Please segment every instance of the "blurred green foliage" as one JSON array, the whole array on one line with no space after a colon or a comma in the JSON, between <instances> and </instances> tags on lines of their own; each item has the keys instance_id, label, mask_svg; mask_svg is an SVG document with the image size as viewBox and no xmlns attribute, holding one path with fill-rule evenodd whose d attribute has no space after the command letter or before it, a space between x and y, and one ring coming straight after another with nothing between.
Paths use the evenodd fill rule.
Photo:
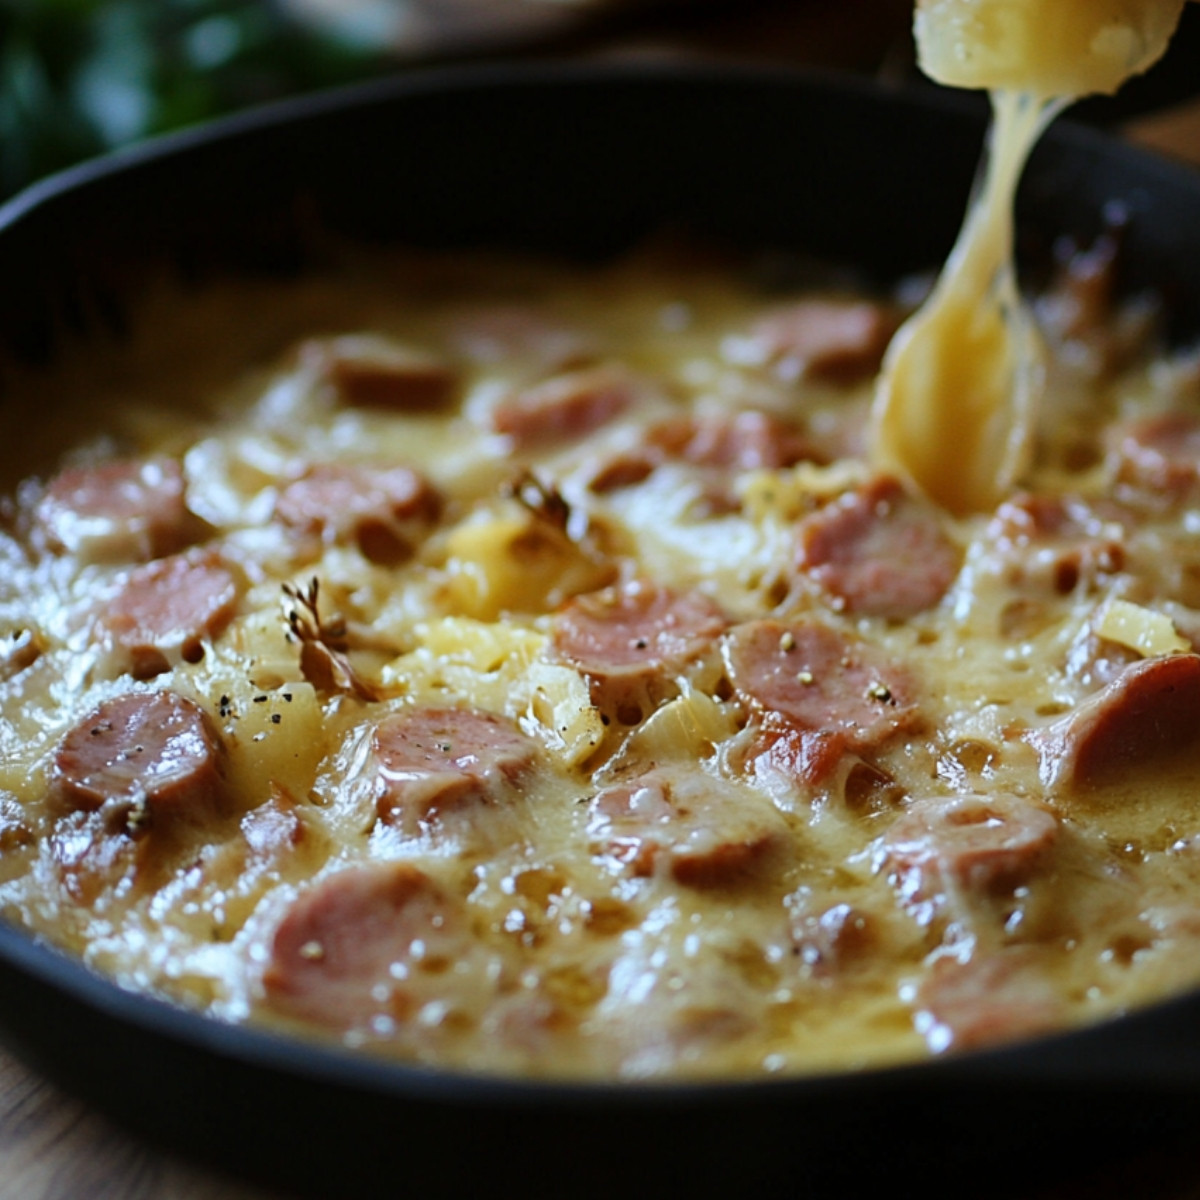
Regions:
<instances>
[{"instance_id":1,"label":"blurred green foliage","mask_svg":"<svg viewBox=\"0 0 1200 1200\"><path fill-rule=\"evenodd\" d=\"M7 195L52 170L141 138L271 99L376 74L385 65L362 49L317 37L289 23L268 0L0 0L0 194Z\"/></svg>"}]
</instances>

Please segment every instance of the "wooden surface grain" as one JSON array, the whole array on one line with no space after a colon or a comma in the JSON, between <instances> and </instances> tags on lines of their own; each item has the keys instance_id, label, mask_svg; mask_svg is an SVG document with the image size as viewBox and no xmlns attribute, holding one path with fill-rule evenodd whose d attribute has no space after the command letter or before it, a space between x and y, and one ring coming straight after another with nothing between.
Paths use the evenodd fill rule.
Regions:
<instances>
[{"instance_id":1,"label":"wooden surface grain","mask_svg":"<svg viewBox=\"0 0 1200 1200\"><path fill-rule=\"evenodd\" d=\"M0 1200L282 1200L278 1195L248 1186L214 1171L181 1162L120 1129L95 1110L68 1095L23 1065L9 1053L0 1049Z\"/></svg>"},{"instance_id":2,"label":"wooden surface grain","mask_svg":"<svg viewBox=\"0 0 1200 1200\"><path fill-rule=\"evenodd\" d=\"M1151 149L1200 166L1200 101L1193 101L1166 112L1147 115L1127 125L1123 132L1132 140Z\"/></svg>"},{"instance_id":3,"label":"wooden surface grain","mask_svg":"<svg viewBox=\"0 0 1200 1200\"><path fill-rule=\"evenodd\" d=\"M6 1051L0 1050L0 1200L185 1200L280 1200L276 1195L207 1169L177 1160L118 1128L101 1114L69 1096L24 1066ZM1200 1200L1200 1152L1173 1147L1143 1152L1133 1158L1103 1165L1096 1173L1041 1200L1137 1195L1146 1200ZM1200 163L1200 101L1171 112L1145 117L1126 127L1125 134L1134 140L1191 162Z\"/></svg>"}]
</instances>

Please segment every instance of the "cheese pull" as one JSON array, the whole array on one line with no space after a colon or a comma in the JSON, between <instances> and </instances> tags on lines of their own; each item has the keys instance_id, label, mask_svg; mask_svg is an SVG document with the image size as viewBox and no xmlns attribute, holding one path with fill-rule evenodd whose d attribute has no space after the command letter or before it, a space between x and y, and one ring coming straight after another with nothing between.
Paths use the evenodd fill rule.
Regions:
<instances>
[{"instance_id":1,"label":"cheese pull","mask_svg":"<svg viewBox=\"0 0 1200 1200\"><path fill-rule=\"evenodd\" d=\"M1031 456L1034 413L1044 384L1044 358L1039 334L1018 292L1012 260L1012 206L1025 157L1058 107L1015 92L994 95L994 124L987 168L955 247L931 296L893 339L882 367L873 414L872 455L881 468L899 475L944 508L958 515L991 509L1021 476Z\"/></svg>"},{"instance_id":2,"label":"cheese pull","mask_svg":"<svg viewBox=\"0 0 1200 1200\"><path fill-rule=\"evenodd\" d=\"M1186 0L917 0L915 31L922 70L941 83L992 91L994 118L987 170L945 271L926 304L897 334L885 359L873 415L872 456L878 464L900 476L957 515L990 509L1017 481L1030 460L1037 409L1045 374L1039 336L1018 292L1012 258L1014 198L1024 165L1043 128L1062 104L1087 93L1115 91L1125 79L1147 68L1164 53Z\"/></svg>"},{"instance_id":3,"label":"cheese pull","mask_svg":"<svg viewBox=\"0 0 1200 1200\"><path fill-rule=\"evenodd\" d=\"M957 87L1022 90L1043 98L1114 93L1127 78L1145 71L1162 56L1179 21L1185 0L917 0L915 31L920 63L924 72L941 83Z\"/></svg>"}]
</instances>

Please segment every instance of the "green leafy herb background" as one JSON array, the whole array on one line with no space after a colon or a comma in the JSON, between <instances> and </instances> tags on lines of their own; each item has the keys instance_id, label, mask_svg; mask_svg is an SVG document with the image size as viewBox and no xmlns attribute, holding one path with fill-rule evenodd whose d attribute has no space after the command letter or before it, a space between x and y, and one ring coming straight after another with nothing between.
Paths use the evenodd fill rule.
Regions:
<instances>
[{"instance_id":1,"label":"green leafy herb background","mask_svg":"<svg viewBox=\"0 0 1200 1200\"><path fill-rule=\"evenodd\" d=\"M312 36L287 21L279 10L260 0L0 0L0 195L8 195L48 172L135 140L278 97L361 78L381 70L383 64L362 48Z\"/></svg>"}]
</instances>

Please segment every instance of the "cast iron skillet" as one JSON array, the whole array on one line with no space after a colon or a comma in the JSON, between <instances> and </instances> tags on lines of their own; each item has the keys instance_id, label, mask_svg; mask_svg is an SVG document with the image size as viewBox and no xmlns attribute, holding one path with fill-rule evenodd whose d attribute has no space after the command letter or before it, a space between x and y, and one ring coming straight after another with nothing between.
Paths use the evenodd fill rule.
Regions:
<instances>
[{"instance_id":1,"label":"cast iron skillet","mask_svg":"<svg viewBox=\"0 0 1200 1200\"><path fill-rule=\"evenodd\" d=\"M0 342L25 359L50 359L63 339L119 336L141 270L165 262L194 282L227 269L288 274L303 269L326 234L442 247L503 246L597 259L668 225L741 247L795 250L854 265L882 281L939 263L956 232L982 140L978 110L949 96L887 93L855 82L722 67L540 67L422 75L271 110L71 172L23 195L0 212ZM518 1189L573 1196L721 1190L768 1196L854 1187L901 1195L954 1181L971 1195L1012 1184L1028 1194L1039 1152L1049 1148L1060 1171L1190 1126L1200 1094L1200 996L1187 997L1100 1027L986 1053L843 1076L711 1085L583 1086L487 1079L393 1066L212 1022L119 990L13 929L0 927L0 1024L13 1048L42 1070L147 1135L257 1178L310 1194L508 1194ZM1172 335L1185 340L1200 332L1200 178L1083 130L1058 128L1037 156L1021 205L1022 238L1035 264L1059 234L1095 235L1116 203L1128 214L1126 287L1158 286L1172 303ZM3 437L20 438L11 412L0 407Z\"/></svg>"}]
</instances>

